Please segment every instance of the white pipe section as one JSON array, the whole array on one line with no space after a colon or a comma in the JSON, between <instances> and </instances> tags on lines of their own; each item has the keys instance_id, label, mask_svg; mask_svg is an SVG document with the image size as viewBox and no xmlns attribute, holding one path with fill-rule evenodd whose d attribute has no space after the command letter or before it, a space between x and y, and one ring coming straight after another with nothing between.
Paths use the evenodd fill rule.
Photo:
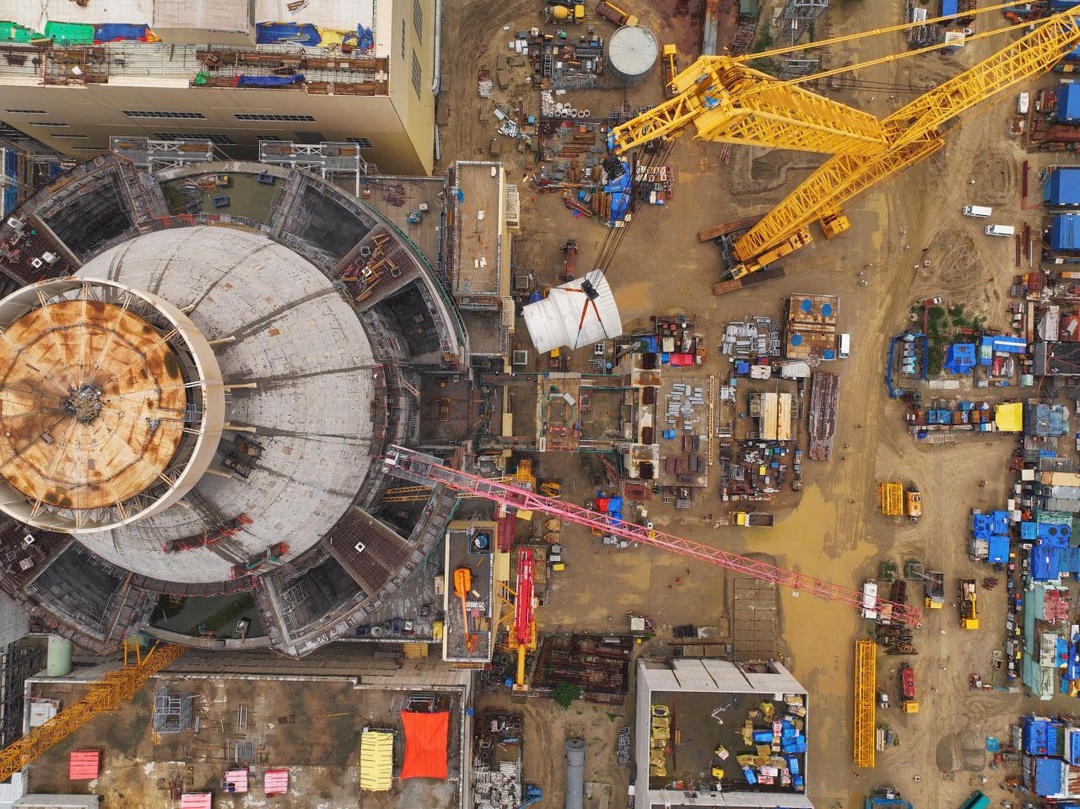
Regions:
<instances>
[{"instance_id":1,"label":"white pipe section","mask_svg":"<svg viewBox=\"0 0 1080 809\"><path fill-rule=\"evenodd\" d=\"M435 11L434 57L434 63L433 82L431 90L434 95L438 95L440 90L441 72L440 68L441 52L441 30L442 0L436 0Z\"/></svg>"}]
</instances>

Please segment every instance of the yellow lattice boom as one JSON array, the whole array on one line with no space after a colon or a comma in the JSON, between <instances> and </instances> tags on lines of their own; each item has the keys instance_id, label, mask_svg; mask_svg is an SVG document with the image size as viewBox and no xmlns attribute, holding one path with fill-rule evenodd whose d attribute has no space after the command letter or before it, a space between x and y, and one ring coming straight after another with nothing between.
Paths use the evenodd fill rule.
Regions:
<instances>
[{"instance_id":1,"label":"yellow lattice boom","mask_svg":"<svg viewBox=\"0 0 1080 809\"><path fill-rule=\"evenodd\" d=\"M51 747L64 739L84 724L100 714L113 711L139 691L150 677L177 659L187 651L187 647L171 644L157 644L136 664L105 674L101 682L92 684L87 694L41 726L32 729L22 738L0 751L0 780L6 780Z\"/></svg>"},{"instance_id":2,"label":"yellow lattice boom","mask_svg":"<svg viewBox=\"0 0 1080 809\"><path fill-rule=\"evenodd\" d=\"M676 77L673 83L679 93L674 98L613 129L611 135L616 151L620 153L659 137L676 137L692 124L697 130L696 137L703 140L751 144L833 154L875 154L887 143L881 123L870 114L779 80L722 56L706 56L699 59Z\"/></svg>"},{"instance_id":3,"label":"yellow lattice boom","mask_svg":"<svg viewBox=\"0 0 1080 809\"><path fill-rule=\"evenodd\" d=\"M888 516L901 516L904 514L903 485L898 482L883 482L878 485L880 502L880 508L883 515Z\"/></svg>"},{"instance_id":4,"label":"yellow lattice boom","mask_svg":"<svg viewBox=\"0 0 1080 809\"><path fill-rule=\"evenodd\" d=\"M941 127L963 112L1026 79L1047 72L1080 43L1080 25L1069 10L1037 23L1038 27L974 67L944 83L880 121L869 114L746 67L739 59L723 56L703 57L674 78L677 96L612 130L612 147L618 154L656 138L676 137L693 124L699 139L814 151L834 155L739 240L733 252L740 264L731 271L734 279L756 271L812 241L809 225L817 220L829 238L851 226L841 209L857 193L928 157L943 146ZM871 64L896 57L873 59Z\"/></svg>"},{"instance_id":5,"label":"yellow lattice boom","mask_svg":"<svg viewBox=\"0 0 1080 809\"><path fill-rule=\"evenodd\" d=\"M876 645L873 640L861 639L856 641L855 658L854 725L853 729L854 749L854 763L861 768L873 768L875 764L875 735Z\"/></svg>"},{"instance_id":6,"label":"yellow lattice boom","mask_svg":"<svg viewBox=\"0 0 1080 809\"><path fill-rule=\"evenodd\" d=\"M940 127L961 113L1024 80L1047 72L1080 43L1080 25L1069 11L1049 18L1031 32L967 71L947 81L882 120L887 146L876 155L838 154L813 174L735 244L735 255L745 263L753 263L756 257L785 242L793 232L804 229L813 221L837 210L860 191L895 174L935 152L943 145Z\"/></svg>"}]
</instances>

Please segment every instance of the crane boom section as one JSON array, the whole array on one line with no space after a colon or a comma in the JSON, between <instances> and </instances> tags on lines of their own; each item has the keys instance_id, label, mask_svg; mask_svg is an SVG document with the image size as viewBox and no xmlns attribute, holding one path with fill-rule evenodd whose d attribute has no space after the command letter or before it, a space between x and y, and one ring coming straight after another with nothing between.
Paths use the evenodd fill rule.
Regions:
<instances>
[{"instance_id":1,"label":"crane boom section","mask_svg":"<svg viewBox=\"0 0 1080 809\"><path fill-rule=\"evenodd\" d=\"M447 467L434 457L397 446L390 446L384 459L385 471L399 478L419 484L437 482L459 491L464 491L513 508L531 510L556 516L566 521L656 548L712 564L718 567L861 609L865 606L863 592L775 566L771 564L623 521L613 520L610 516L583 508L566 501L548 498L530 491L490 480ZM892 606L892 618L916 627L921 621L921 611L908 605L877 599L878 611L885 605Z\"/></svg>"},{"instance_id":2,"label":"crane boom section","mask_svg":"<svg viewBox=\"0 0 1080 809\"><path fill-rule=\"evenodd\" d=\"M105 674L102 682L91 685L86 695L60 712L43 725L33 728L23 737L0 751L0 779L5 781L51 747L61 741L99 713L114 711L137 692L151 676L187 652L187 647L171 644L158 644L135 665Z\"/></svg>"},{"instance_id":3,"label":"crane boom section","mask_svg":"<svg viewBox=\"0 0 1080 809\"><path fill-rule=\"evenodd\" d=\"M1014 86L1022 80L1048 72L1080 44L1080 23L1075 18L1075 9L1049 17L1032 31L968 70L934 88L898 110L883 120L889 147L894 148L921 138L928 132L938 128L954 117L998 93Z\"/></svg>"},{"instance_id":4,"label":"crane boom section","mask_svg":"<svg viewBox=\"0 0 1080 809\"><path fill-rule=\"evenodd\" d=\"M751 144L834 154L871 154L885 146L885 135L879 121L870 114L801 88L789 85L761 72L736 63L729 57L702 57L675 77L673 83L679 93L675 97L613 129L610 138L611 147L618 154L659 137L671 138L681 134L691 123L697 128L697 139Z\"/></svg>"},{"instance_id":5,"label":"crane boom section","mask_svg":"<svg viewBox=\"0 0 1080 809\"><path fill-rule=\"evenodd\" d=\"M1080 25L1068 11L1047 19L1033 31L967 71L943 83L884 119L883 124L888 140L888 147L876 156L836 155L801 184L734 245L734 255L753 270L761 267L756 259L827 212L836 210L861 191L932 154L944 144L937 130L951 119L989 97L1013 86L1025 79L1048 71L1080 43Z\"/></svg>"},{"instance_id":6,"label":"crane boom section","mask_svg":"<svg viewBox=\"0 0 1080 809\"><path fill-rule=\"evenodd\" d=\"M759 270L761 266L753 266L762 255L778 245L787 241L790 236L805 229L808 224L837 209L861 191L923 159L944 146L944 140L934 132L923 138L873 158L850 156L834 156L812 174L735 243L733 251L738 260Z\"/></svg>"}]
</instances>

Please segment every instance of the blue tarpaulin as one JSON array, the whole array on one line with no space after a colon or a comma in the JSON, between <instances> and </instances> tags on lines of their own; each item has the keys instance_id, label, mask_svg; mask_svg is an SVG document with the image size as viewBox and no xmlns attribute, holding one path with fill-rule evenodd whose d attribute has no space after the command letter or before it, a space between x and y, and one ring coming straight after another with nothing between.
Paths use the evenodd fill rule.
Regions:
<instances>
[{"instance_id":1,"label":"blue tarpaulin","mask_svg":"<svg viewBox=\"0 0 1080 809\"><path fill-rule=\"evenodd\" d=\"M630 207L631 197L630 185L631 181L631 172L628 162L622 159L624 170L622 175L608 183L603 190L611 195L610 212L610 222L620 221L624 218Z\"/></svg>"},{"instance_id":2,"label":"blue tarpaulin","mask_svg":"<svg viewBox=\"0 0 1080 809\"><path fill-rule=\"evenodd\" d=\"M1032 541L1037 539L1037 524L1029 521L1024 521L1020 523L1020 536L1023 541Z\"/></svg>"},{"instance_id":3,"label":"blue tarpaulin","mask_svg":"<svg viewBox=\"0 0 1080 809\"><path fill-rule=\"evenodd\" d=\"M971 343L956 343L948 346L944 367L946 371L956 374L969 374L976 365L976 346Z\"/></svg>"},{"instance_id":4,"label":"blue tarpaulin","mask_svg":"<svg viewBox=\"0 0 1080 809\"><path fill-rule=\"evenodd\" d=\"M1038 538L1041 545L1058 548L1064 548L1068 546L1068 541L1071 534L1071 527L1067 525L1051 524L1047 524L1040 522L1038 525Z\"/></svg>"},{"instance_id":5,"label":"blue tarpaulin","mask_svg":"<svg viewBox=\"0 0 1080 809\"><path fill-rule=\"evenodd\" d=\"M1057 121L1071 123L1080 122L1080 85L1065 85L1061 90L1059 96L1057 114Z\"/></svg>"},{"instance_id":6,"label":"blue tarpaulin","mask_svg":"<svg viewBox=\"0 0 1080 809\"><path fill-rule=\"evenodd\" d=\"M146 25L114 24L103 24L95 26L94 32L94 43L130 40L147 41L150 28Z\"/></svg>"},{"instance_id":7,"label":"blue tarpaulin","mask_svg":"<svg viewBox=\"0 0 1080 809\"><path fill-rule=\"evenodd\" d=\"M365 53L374 49L374 39L373 30L365 28L363 25L358 25L357 29L358 41L357 47L359 51Z\"/></svg>"},{"instance_id":8,"label":"blue tarpaulin","mask_svg":"<svg viewBox=\"0 0 1080 809\"><path fill-rule=\"evenodd\" d=\"M1061 736L1061 723L1052 720L1033 717L1023 717L1022 734L1022 744L1024 752L1032 756L1049 755L1060 755L1062 751Z\"/></svg>"},{"instance_id":9,"label":"blue tarpaulin","mask_svg":"<svg viewBox=\"0 0 1080 809\"><path fill-rule=\"evenodd\" d=\"M1038 795L1047 797L1065 794L1065 783L1067 771L1067 764L1062 760L1039 757L1034 760L1034 790Z\"/></svg>"},{"instance_id":10,"label":"blue tarpaulin","mask_svg":"<svg viewBox=\"0 0 1080 809\"><path fill-rule=\"evenodd\" d=\"M1080 547L1070 547L1061 550L1059 561L1059 570L1063 573L1069 573L1075 575L1080 574Z\"/></svg>"},{"instance_id":11,"label":"blue tarpaulin","mask_svg":"<svg viewBox=\"0 0 1080 809\"><path fill-rule=\"evenodd\" d=\"M1080 250L1080 214L1061 214L1053 217L1051 221L1051 250L1068 251ZM1080 85L1067 85L1071 87L1080 87Z\"/></svg>"},{"instance_id":12,"label":"blue tarpaulin","mask_svg":"<svg viewBox=\"0 0 1080 809\"><path fill-rule=\"evenodd\" d=\"M941 0L940 11L940 16L944 17L949 16L955 16L958 12L958 0Z\"/></svg>"},{"instance_id":13,"label":"blue tarpaulin","mask_svg":"<svg viewBox=\"0 0 1080 809\"><path fill-rule=\"evenodd\" d=\"M1060 549L1041 545L1031 549L1031 579L1039 581L1047 581L1056 580L1060 574Z\"/></svg>"},{"instance_id":14,"label":"blue tarpaulin","mask_svg":"<svg viewBox=\"0 0 1080 809\"><path fill-rule=\"evenodd\" d=\"M241 87L277 87L290 85L304 82L305 78L303 74L297 74L289 77L273 76L260 77L258 76L248 76L242 75L237 78L236 86Z\"/></svg>"},{"instance_id":15,"label":"blue tarpaulin","mask_svg":"<svg viewBox=\"0 0 1080 809\"><path fill-rule=\"evenodd\" d=\"M1080 168L1061 168L1051 174L1048 185L1048 201L1051 206L1058 207L1080 207Z\"/></svg>"},{"instance_id":16,"label":"blue tarpaulin","mask_svg":"<svg viewBox=\"0 0 1080 809\"><path fill-rule=\"evenodd\" d=\"M992 563L996 563L1007 562L1009 555L1009 537L1005 536L996 535L989 538L988 547L988 561Z\"/></svg>"},{"instance_id":17,"label":"blue tarpaulin","mask_svg":"<svg viewBox=\"0 0 1080 809\"><path fill-rule=\"evenodd\" d=\"M259 23L257 27L257 44L271 44L286 40L293 43L316 48L321 42L321 36L316 26L309 24L302 25L287 23Z\"/></svg>"}]
</instances>

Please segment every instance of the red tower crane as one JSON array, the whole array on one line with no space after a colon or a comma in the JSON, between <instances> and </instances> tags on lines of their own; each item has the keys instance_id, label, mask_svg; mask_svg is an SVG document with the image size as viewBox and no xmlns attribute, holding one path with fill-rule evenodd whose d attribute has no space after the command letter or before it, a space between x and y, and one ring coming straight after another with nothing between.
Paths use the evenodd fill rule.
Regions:
<instances>
[{"instance_id":1,"label":"red tower crane","mask_svg":"<svg viewBox=\"0 0 1080 809\"><path fill-rule=\"evenodd\" d=\"M609 515L587 510L565 501L552 499L522 488L477 476L447 467L437 458L398 446L390 446L384 459L387 473L402 479L424 485L440 484L452 489L518 509L538 511L580 525L711 564L732 571L862 610L867 606L862 592L730 552L619 520L614 519ZM912 626L921 624L921 611L915 607L878 598L876 606L879 615L883 607L891 607L892 619Z\"/></svg>"}]
</instances>

